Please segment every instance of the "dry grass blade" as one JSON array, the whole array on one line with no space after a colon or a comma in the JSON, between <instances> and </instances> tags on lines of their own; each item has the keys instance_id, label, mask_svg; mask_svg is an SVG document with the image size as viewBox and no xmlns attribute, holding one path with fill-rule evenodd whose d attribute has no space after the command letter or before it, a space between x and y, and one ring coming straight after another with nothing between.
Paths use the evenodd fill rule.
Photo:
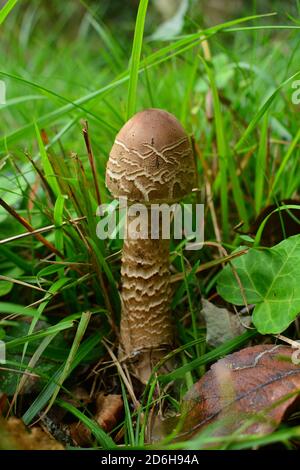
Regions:
<instances>
[{"instance_id":1,"label":"dry grass blade","mask_svg":"<svg viewBox=\"0 0 300 470\"><path fill-rule=\"evenodd\" d=\"M96 168L95 161L89 136L88 129L88 123L86 120L83 129L83 134L88 154L89 162L91 167L93 178L96 193L98 206L99 205L101 205L101 199L100 192L97 180Z\"/></svg>"},{"instance_id":2,"label":"dry grass blade","mask_svg":"<svg viewBox=\"0 0 300 470\"><path fill-rule=\"evenodd\" d=\"M42 227L38 229L34 229L31 231L20 234L0 240L0 245L15 241L21 239L34 235L42 233L59 228L53 224L48 226ZM76 223L86 219L85 215L84 217L79 217L72 220L66 221L62 223L62 227L63 226L69 223L72 224L76 224Z\"/></svg>"},{"instance_id":3,"label":"dry grass blade","mask_svg":"<svg viewBox=\"0 0 300 470\"><path fill-rule=\"evenodd\" d=\"M58 256L63 259L64 255L58 250L56 248L53 244L44 238L40 233L36 233L34 229L29 223L26 219L21 216L10 206L1 198L0 199L0 205L19 222L30 232L45 246L53 253L54 253Z\"/></svg>"},{"instance_id":4,"label":"dry grass blade","mask_svg":"<svg viewBox=\"0 0 300 470\"><path fill-rule=\"evenodd\" d=\"M137 410L140 406L140 404L135 395L130 379L128 379L120 363L115 355L111 349L108 345L103 339L102 342L107 350L112 359L112 360L118 371L126 387L134 405L136 409Z\"/></svg>"},{"instance_id":5,"label":"dry grass blade","mask_svg":"<svg viewBox=\"0 0 300 470\"><path fill-rule=\"evenodd\" d=\"M199 266L194 272L194 274L197 274L203 271L230 261L235 258L243 255L247 253L249 249L244 249L237 252L224 257L216 260L213 260L204 264ZM175 274L171 276L171 283L175 283L180 281L184 279L184 277L188 275L190 271L188 271L185 273L186 274L182 273Z\"/></svg>"}]
</instances>

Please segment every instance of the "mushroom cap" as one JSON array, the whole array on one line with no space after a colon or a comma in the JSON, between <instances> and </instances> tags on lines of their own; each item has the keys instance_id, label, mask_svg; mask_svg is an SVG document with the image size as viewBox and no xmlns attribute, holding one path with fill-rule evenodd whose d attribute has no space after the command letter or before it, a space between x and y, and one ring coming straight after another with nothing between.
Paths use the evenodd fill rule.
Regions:
<instances>
[{"instance_id":1,"label":"mushroom cap","mask_svg":"<svg viewBox=\"0 0 300 470\"><path fill-rule=\"evenodd\" d=\"M181 199L192 191L196 183L195 165L189 139L185 131L179 122L172 114L160 109L147 109L136 114L121 128L112 147L106 169L106 186L114 197L127 197L129 201L141 202L174 202Z\"/></svg>"}]
</instances>

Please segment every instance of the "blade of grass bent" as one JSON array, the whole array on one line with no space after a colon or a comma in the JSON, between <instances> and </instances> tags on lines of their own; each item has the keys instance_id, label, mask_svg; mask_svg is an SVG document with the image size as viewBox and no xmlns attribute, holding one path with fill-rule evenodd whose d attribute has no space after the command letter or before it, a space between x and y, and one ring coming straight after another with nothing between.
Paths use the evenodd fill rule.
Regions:
<instances>
[{"instance_id":1,"label":"blade of grass bent","mask_svg":"<svg viewBox=\"0 0 300 470\"><path fill-rule=\"evenodd\" d=\"M22 418L26 425L30 424L31 422L44 407L48 401L51 397L56 387L58 380L62 373L64 369L66 362L60 367L50 379L38 396L33 402L24 414ZM95 347L100 343L101 339L100 333L95 333L86 340L81 344L73 361L69 370L69 374L74 370Z\"/></svg>"},{"instance_id":2,"label":"blade of grass bent","mask_svg":"<svg viewBox=\"0 0 300 470\"><path fill-rule=\"evenodd\" d=\"M104 449L109 450L116 449L117 447L111 437L107 434L105 432L98 424L98 423L85 415L73 405L61 399L57 399L56 402L57 404L71 413L85 425L91 432L96 438L99 443Z\"/></svg>"},{"instance_id":3,"label":"blade of grass bent","mask_svg":"<svg viewBox=\"0 0 300 470\"><path fill-rule=\"evenodd\" d=\"M234 150L237 151L239 150L251 134L262 117L267 111L270 107L279 92L289 83L299 76L300 76L300 70L286 80L282 82L265 102L252 119L249 124L242 136L239 140L235 146Z\"/></svg>"},{"instance_id":4,"label":"blade of grass bent","mask_svg":"<svg viewBox=\"0 0 300 470\"><path fill-rule=\"evenodd\" d=\"M58 383L55 388L53 394L47 407L44 413L46 414L52 406L55 400L58 395L63 384L69 374L77 352L80 344L84 335L91 317L91 312L84 312L78 326L76 334L67 359L65 365L59 378Z\"/></svg>"}]
</instances>

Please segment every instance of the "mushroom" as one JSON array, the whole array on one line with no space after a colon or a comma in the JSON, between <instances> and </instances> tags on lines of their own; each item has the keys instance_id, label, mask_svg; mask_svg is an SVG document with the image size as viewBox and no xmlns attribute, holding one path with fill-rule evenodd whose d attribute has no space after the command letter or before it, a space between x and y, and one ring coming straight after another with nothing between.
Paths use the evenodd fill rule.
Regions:
<instances>
[{"instance_id":1,"label":"mushroom","mask_svg":"<svg viewBox=\"0 0 300 470\"><path fill-rule=\"evenodd\" d=\"M191 192L195 185L195 166L191 146L188 136L176 118L168 112L158 109L147 109L136 114L121 128L112 147L106 169L106 186L115 198L126 197L129 206L135 203L142 203L146 208L147 219L150 219L151 204L165 204L170 205L178 201ZM161 219L160 219L157 239L151 238L151 223L146 237L138 237L128 229L125 239L122 256L121 277L122 284L121 297L122 309L121 316L119 357L124 360L128 359L135 376L143 383L147 382L154 366L170 349L174 343L174 331L170 307L172 295L170 282L169 239L163 239L161 235ZM127 213L127 228L136 217Z\"/></svg>"}]
</instances>

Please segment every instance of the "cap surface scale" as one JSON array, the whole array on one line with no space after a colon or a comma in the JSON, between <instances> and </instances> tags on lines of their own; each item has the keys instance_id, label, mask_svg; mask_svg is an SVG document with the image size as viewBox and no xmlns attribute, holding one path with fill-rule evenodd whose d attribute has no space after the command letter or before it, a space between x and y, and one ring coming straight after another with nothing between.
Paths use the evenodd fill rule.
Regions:
<instances>
[{"instance_id":1,"label":"cap surface scale","mask_svg":"<svg viewBox=\"0 0 300 470\"><path fill-rule=\"evenodd\" d=\"M190 193L195 186L195 166L191 147L188 136L179 122L172 114L160 109L147 109L136 114L122 127L117 136L110 153L106 171L106 186L114 197L126 197L130 200L148 202L158 201L170 202L178 200Z\"/></svg>"}]
</instances>

